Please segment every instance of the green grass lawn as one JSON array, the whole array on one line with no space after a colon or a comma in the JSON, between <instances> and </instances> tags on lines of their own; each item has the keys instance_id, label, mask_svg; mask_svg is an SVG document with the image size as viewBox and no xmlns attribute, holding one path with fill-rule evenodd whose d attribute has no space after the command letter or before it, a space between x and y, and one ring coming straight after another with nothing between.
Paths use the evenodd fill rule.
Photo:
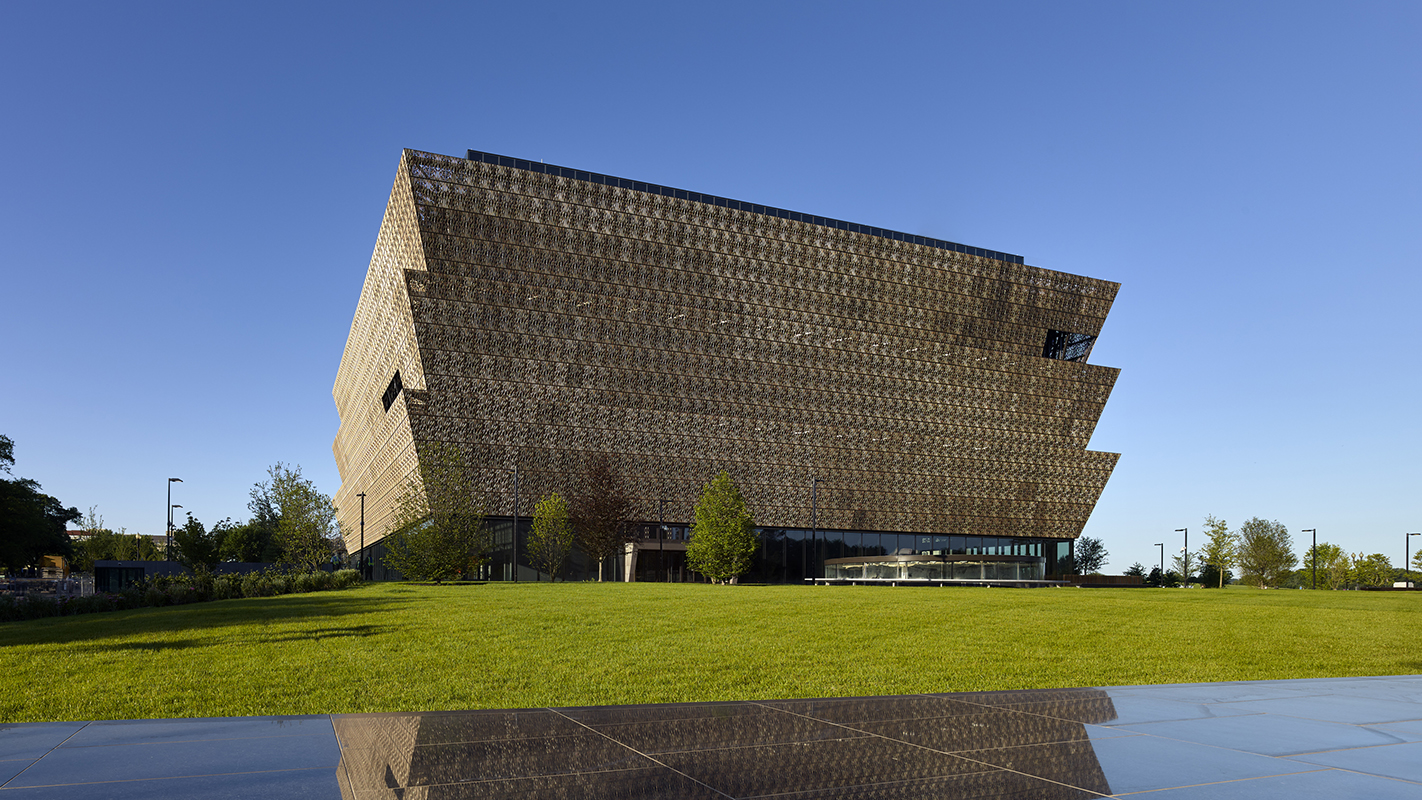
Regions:
<instances>
[{"instance_id":1,"label":"green grass lawn","mask_svg":"<svg viewBox=\"0 0 1422 800\"><path fill-rule=\"evenodd\" d=\"M1411 593L1227 590L926 588L527 583L432 587L377 584L350 590L0 624L0 721L24 721L491 708L891 694L971 690L1422 673L1422 595Z\"/></svg>"}]
</instances>

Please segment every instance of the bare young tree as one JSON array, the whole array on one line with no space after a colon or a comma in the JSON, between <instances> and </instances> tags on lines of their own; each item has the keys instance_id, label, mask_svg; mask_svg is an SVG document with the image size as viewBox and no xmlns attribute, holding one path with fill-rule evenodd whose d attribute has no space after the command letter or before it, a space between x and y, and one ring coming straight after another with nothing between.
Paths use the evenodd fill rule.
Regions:
<instances>
[{"instance_id":1,"label":"bare young tree","mask_svg":"<svg viewBox=\"0 0 1422 800\"><path fill-rule=\"evenodd\" d=\"M582 491L573 497L570 511L572 523L584 552L598 564L598 580L603 581L603 565L608 558L620 554L630 537L629 521L634 507L607 453L594 454L588 461L584 476Z\"/></svg>"},{"instance_id":2,"label":"bare young tree","mask_svg":"<svg viewBox=\"0 0 1422 800\"><path fill-rule=\"evenodd\" d=\"M1209 541L1199 554L1205 563L1214 566L1219 574L1219 588L1223 588L1225 572L1235 563L1237 555L1236 536L1229 531L1226 521L1209 515L1205 520L1204 529Z\"/></svg>"}]
</instances>

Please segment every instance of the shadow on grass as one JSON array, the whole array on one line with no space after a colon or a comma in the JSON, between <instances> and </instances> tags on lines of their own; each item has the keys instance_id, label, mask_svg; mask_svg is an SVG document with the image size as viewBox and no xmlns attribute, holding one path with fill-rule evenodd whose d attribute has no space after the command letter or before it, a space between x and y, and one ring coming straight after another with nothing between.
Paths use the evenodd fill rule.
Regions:
<instances>
[{"instance_id":1,"label":"shadow on grass","mask_svg":"<svg viewBox=\"0 0 1422 800\"><path fill-rule=\"evenodd\" d=\"M328 622L355 615L387 612L414 602L414 598L374 597L355 589L265 598L250 598L49 618L0 624L0 632L8 645L63 644L92 641L94 651L121 649L130 644L122 641L126 637L194 629L217 630L234 626L260 626L299 621ZM383 626L365 625L340 627L336 625L322 630L370 631L345 635L376 635ZM283 632L268 640L280 642L282 635L313 639L322 636L317 631ZM134 642L133 649L162 649L172 643L156 642ZM192 647L202 643L193 640Z\"/></svg>"},{"instance_id":2,"label":"shadow on grass","mask_svg":"<svg viewBox=\"0 0 1422 800\"><path fill-rule=\"evenodd\" d=\"M166 640L99 642L74 646L65 651L77 655L97 654L127 651L156 652L204 647L250 646L298 642L319 642L323 640L377 636L395 630L395 626L377 625L355 625L342 627L328 627L315 630L282 632L274 635L264 635L254 630L253 635L216 640L195 638Z\"/></svg>"}]
</instances>

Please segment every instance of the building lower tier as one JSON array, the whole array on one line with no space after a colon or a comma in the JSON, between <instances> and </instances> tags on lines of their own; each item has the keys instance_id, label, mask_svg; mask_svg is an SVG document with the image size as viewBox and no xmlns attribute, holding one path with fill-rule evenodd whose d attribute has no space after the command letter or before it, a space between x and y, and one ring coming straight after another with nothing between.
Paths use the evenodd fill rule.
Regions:
<instances>
[{"instance_id":1,"label":"building lower tier","mask_svg":"<svg viewBox=\"0 0 1422 800\"><path fill-rule=\"evenodd\" d=\"M798 583L831 577L837 560L897 556L934 556L950 560L958 556L1032 557L1046 579L1067 572L1074 553L1074 539L979 536L765 527L756 529L760 543L750 571L739 579L747 583ZM689 568L685 556L691 528L684 522L664 522L634 522L632 539L620 554L601 563L601 579L611 581L704 582L708 579ZM551 580L529 559L527 541L532 519L519 517L515 542L513 519L505 515L487 520L493 534L493 549L478 578L497 581L526 581ZM369 580L400 580L403 576L385 564L386 547L378 541L353 555L353 562ZM599 564L576 546L557 579L574 581L599 580Z\"/></svg>"}]
</instances>

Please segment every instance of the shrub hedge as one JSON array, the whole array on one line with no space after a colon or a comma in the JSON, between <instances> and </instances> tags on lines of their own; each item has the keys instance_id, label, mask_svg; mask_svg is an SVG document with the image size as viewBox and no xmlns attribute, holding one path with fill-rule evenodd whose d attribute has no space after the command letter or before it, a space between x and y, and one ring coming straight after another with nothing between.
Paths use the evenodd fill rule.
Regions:
<instances>
[{"instance_id":1,"label":"shrub hedge","mask_svg":"<svg viewBox=\"0 0 1422 800\"><path fill-rule=\"evenodd\" d=\"M148 607L157 607L237 598L268 597L284 594L348 588L360 582L360 573L352 568L337 571L290 574L277 571L216 575L206 572L168 576L157 576L137 583L116 594L98 594L86 597L58 598L31 594L19 596L0 596L0 622L6 622Z\"/></svg>"}]
</instances>

